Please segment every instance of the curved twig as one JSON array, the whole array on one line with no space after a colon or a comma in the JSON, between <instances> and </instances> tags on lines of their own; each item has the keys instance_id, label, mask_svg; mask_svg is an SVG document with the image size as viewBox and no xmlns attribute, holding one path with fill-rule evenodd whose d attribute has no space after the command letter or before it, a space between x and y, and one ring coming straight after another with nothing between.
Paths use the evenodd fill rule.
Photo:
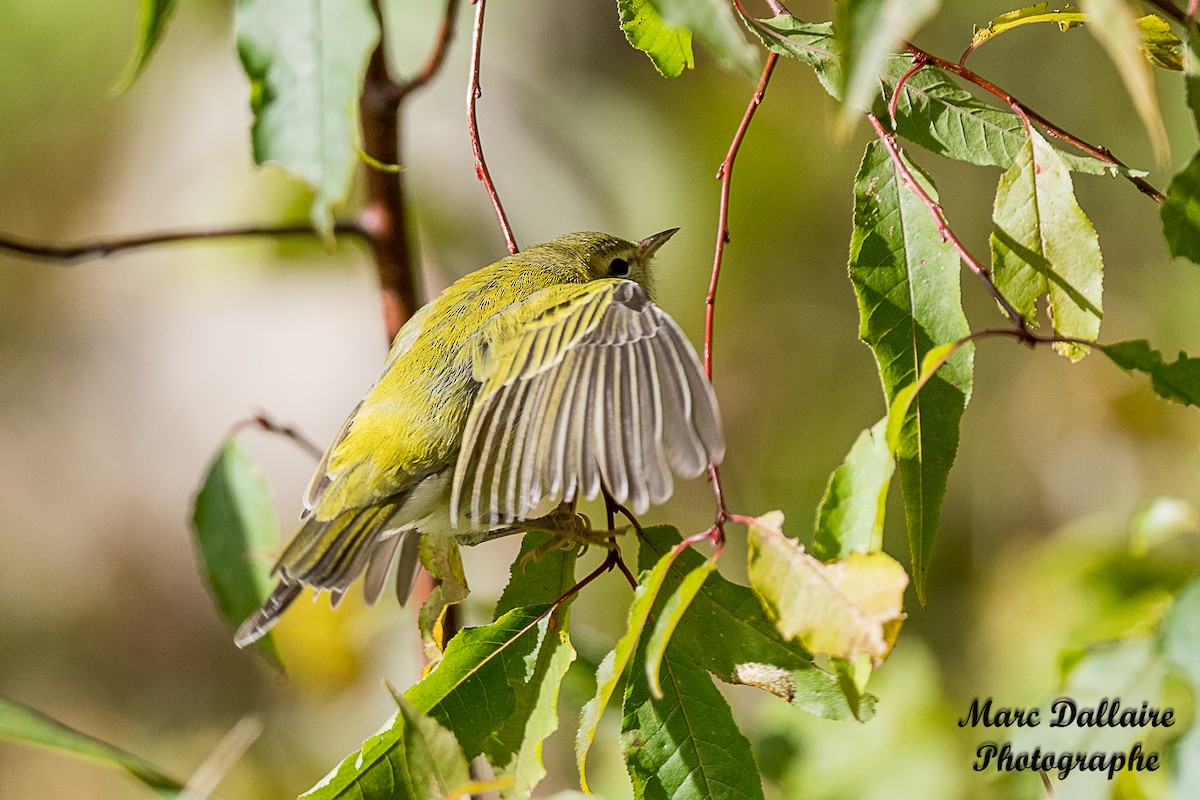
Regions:
<instances>
[{"instance_id":1,"label":"curved twig","mask_svg":"<svg viewBox=\"0 0 1200 800\"><path fill-rule=\"evenodd\" d=\"M479 180L483 182L496 215L510 253L515 254L519 250L508 220L485 162L479 135L476 111L477 102L481 94L479 75L483 25L486 0L471 0L476 6L476 12L472 40L470 76L467 99L468 129L471 146L474 157L476 174Z\"/></svg>"}]
</instances>

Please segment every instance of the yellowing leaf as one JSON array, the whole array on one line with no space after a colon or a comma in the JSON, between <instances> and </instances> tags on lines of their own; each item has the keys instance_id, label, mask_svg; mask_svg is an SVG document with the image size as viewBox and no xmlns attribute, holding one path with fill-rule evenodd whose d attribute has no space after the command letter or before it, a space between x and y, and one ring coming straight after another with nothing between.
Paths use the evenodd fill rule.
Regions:
<instances>
[{"instance_id":1,"label":"yellowing leaf","mask_svg":"<svg viewBox=\"0 0 1200 800\"><path fill-rule=\"evenodd\" d=\"M782 531L783 515L776 510L758 518L749 531L749 576L752 587L784 637L798 638L809 651L849 660L865 653L877 667L888 656L905 616L902 610L904 592L909 579L901 565L885 553L853 554L842 560L825 565L807 554L800 543L785 536Z\"/></svg>"}]
</instances>

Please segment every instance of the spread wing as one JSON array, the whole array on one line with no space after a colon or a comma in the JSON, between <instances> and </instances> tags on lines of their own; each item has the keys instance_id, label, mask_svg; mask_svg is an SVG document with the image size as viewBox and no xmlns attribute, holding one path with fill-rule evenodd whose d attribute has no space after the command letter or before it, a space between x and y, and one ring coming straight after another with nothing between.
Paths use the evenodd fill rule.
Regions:
<instances>
[{"instance_id":1,"label":"spread wing","mask_svg":"<svg viewBox=\"0 0 1200 800\"><path fill-rule=\"evenodd\" d=\"M454 524L461 509L476 523L505 524L524 518L542 502L596 497L602 484L614 498L639 513L668 499L673 489L672 470L682 477L696 477L723 458L724 443L715 397L696 354L676 323L650 300L642 286L632 281L600 281L569 288L560 302L527 318L546 300L534 294L517 323L503 319L490 346L480 353L476 367L483 384L468 418L452 484L451 513Z\"/></svg>"}]
</instances>

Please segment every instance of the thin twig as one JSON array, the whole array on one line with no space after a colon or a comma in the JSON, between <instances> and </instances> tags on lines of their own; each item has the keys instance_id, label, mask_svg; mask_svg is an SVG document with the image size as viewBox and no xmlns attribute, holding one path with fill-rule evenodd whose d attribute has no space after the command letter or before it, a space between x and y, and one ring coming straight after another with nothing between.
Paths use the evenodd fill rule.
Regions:
<instances>
[{"instance_id":1,"label":"thin twig","mask_svg":"<svg viewBox=\"0 0 1200 800\"><path fill-rule=\"evenodd\" d=\"M915 60L919 60L956 75L991 93L1010 107L1019 108L1024 114L1046 130L1049 135L1066 142L1079 150L1119 169L1121 174L1145 194L1160 204L1165 200L1163 194L1143 178L1130 174L1128 165L1113 155L1106 147L1094 145L1072 134L1035 111L992 82L960 64L937 57L910 43L906 43L905 47Z\"/></svg>"},{"instance_id":2,"label":"thin twig","mask_svg":"<svg viewBox=\"0 0 1200 800\"><path fill-rule=\"evenodd\" d=\"M888 132L874 114L868 112L867 117L892 161L898 174L903 181L927 208L934 219L941 239L951 244L957 252L965 266L981 280L1017 329L1027 334L1029 330L1025 319L1000 291L994 282L991 272L972 256L948 225L944 212L940 205L933 200L911 173L900 154L892 134Z\"/></svg>"},{"instance_id":3,"label":"thin twig","mask_svg":"<svg viewBox=\"0 0 1200 800\"><path fill-rule=\"evenodd\" d=\"M703 359L706 375L712 380L712 355L716 296L725 246L729 239L728 218L730 193L734 162L754 114L763 99L765 91L778 59L777 53L770 52L758 83L735 133L725 158L715 175L721 183L717 237L709 289L706 298L706 317Z\"/></svg>"},{"instance_id":4,"label":"thin twig","mask_svg":"<svg viewBox=\"0 0 1200 800\"><path fill-rule=\"evenodd\" d=\"M1178 7L1170 0L1143 0L1149 5L1153 6L1161 11L1181 25L1187 25L1189 18L1194 18L1195 12L1196 0L1190 0L1188 8L1186 12Z\"/></svg>"},{"instance_id":5,"label":"thin twig","mask_svg":"<svg viewBox=\"0 0 1200 800\"><path fill-rule=\"evenodd\" d=\"M778 59L777 53L770 52L764 65L762 73L731 142L725 158L718 169L716 176L720 182L720 195L717 234L710 283L706 298L705 337L704 341L703 360L706 375L711 382L713 374L713 345L715 326L715 305L725 246L730 240L728 223L730 194L735 161L750 124L758 107L762 102ZM716 521L700 538L708 537L720 553L724 545L724 523L732 518L725 504L719 471L715 465L710 465L709 472L717 506ZM776 13L786 13L780 5Z\"/></svg>"},{"instance_id":6,"label":"thin twig","mask_svg":"<svg viewBox=\"0 0 1200 800\"><path fill-rule=\"evenodd\" d=\"M889 117L894 129L896 122L896 110L899 97L904 86L910 78L918 72L927 63L925 59L918 57L914 57L911 68L901 76L896 85L888 104Z\"/></svg>"},{"instance_id":7,"label":"thin twig","mask_svg":"<svg viewBox=\"0 0 1200 800\"><path fill-rule=\"evenodd\" d=\"M231 433L236 433L248 427L254 427L269 433L283 436L291 440L315 459L320 460L324 452L308 438L293 426L279 423L274 420L264 411L258 411L252 416L236 423L232 426Z\"/></svg>"},{"instance_id":8,"label":"thin twig","mask_svg":"<svg viewBox=\"0 0 1200 800\"><path fill-rule=\"evenodd\" d=\"M476 108L481 92L479 75L483 25L486 0L471 0L476 6L476 11L472 41L470 77L468 88L467 102L469 139L474 157L476 175L484 184L503 233L509 252L514 255L519 250L508 220L485 162L479 135Z\"/></svg>"},{"instance_id":9,"label":"thin twig","mask_svg":"<svg viewBox=\"0 0 1200 800\"><path fill-rule=\"evenodd\" d=\"M0 250L39 259L55 261L68 265L106 257L120 253L158 245L192 241L258 237L316 236L311 224L278 226L250 225L216 229L192 230L178 230L93 241L71 245L56 245L33 242L14 237L0 235ZM342 221L334 224L334 233L368 237L367 231L356 221Z\"/></svg>"},{"instance_id":10,"label":"thin twig","mask_svg":"<svg viewBox=\"0 0 1200 800\"><path fill-rule=\"evenodd\" d=\"M421 69L410 78L397 85L397 92L401 100L409 93L425 85L440 69L444 61L453 32L459 4L459 0L446 0L445 11L436 37L434 46Z\"/></svg>"}]
</instances>

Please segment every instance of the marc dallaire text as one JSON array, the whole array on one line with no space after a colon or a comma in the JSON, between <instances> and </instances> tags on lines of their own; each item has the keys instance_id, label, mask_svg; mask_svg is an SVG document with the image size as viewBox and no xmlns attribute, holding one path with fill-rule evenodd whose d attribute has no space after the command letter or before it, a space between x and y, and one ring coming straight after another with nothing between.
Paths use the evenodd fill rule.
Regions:
<instances>
[{"instance_id":1,"label":"marc dallaire text","mask_svg":"<svg viewBox=\"0 0 1200 800\"><path fill-rule=\"evenodd\" d=\"M973 769L978 772L992 768L1000 772L1034 770L1056 771L1059 778L1064 779L1073 771L1105 772L1110 780L1121 770L1140 771L1156 771L1160 765L1158 752L1145 752L1141 742L1135 742L1127 752L1107 752L1043 751L1039 746L1030 751L1014 751L1010 742L985 741L977 749ZM1047 718L1051 728L1073 727L1084 728L1135 728L1172 727L1175 721L1175 709L1151 707L1146 701L1139 707L1122 706L1120 699L1103 698L1095 706L1081 705L1067 697L1060 697L1051 704ZM965 716L958 721L959 727L1039 727L1042 723L1043 708L993 707L992 698L982 701L975 697Z\"/></svg>"}]
</instances>

